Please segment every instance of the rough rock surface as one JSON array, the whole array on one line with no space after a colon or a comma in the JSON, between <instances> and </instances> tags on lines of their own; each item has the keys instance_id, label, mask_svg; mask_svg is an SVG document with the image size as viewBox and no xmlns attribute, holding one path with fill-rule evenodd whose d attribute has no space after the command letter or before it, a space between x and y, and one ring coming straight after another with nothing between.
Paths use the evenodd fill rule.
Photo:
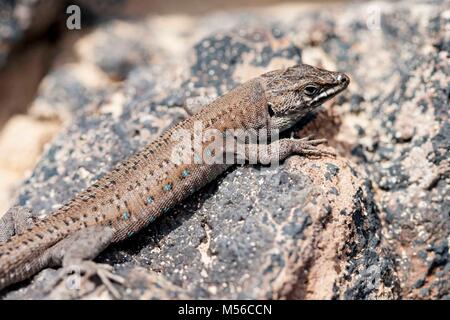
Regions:
<instances>
[{"instance_id":1,"label":"rough rock surface","mask_svg":"<svg viewBox=\"0 0 450 320\"><path fill-rule=\"evenodd\" d=\"M267 9L211 14L201 18L152 16L135 21L112 20L97 26L74 45L80 61L69 65L59 66L47 75L30 110L35 115L59 117L67 125L49 146L30 176L19 190L17 204L32 208L36 216L46 215L105 173L116 163L148 143L166 129L187 116L183 105L198 98L218 96L236 85L267 70L302 62L345 71L352 77L352 85L337 100L327 105L326 110L294 130L300 135L311 133L327 138L340 155L335 158L308 159L294 156L278 167L243 166L235 168L132 238L108 249L96 260L114 265L117 272L126 278L126 287L118 287L125 298L256 298L287 299L334 298L343 299L448 298L449 189L449 149L450 129L448 120L450 39L448 33L450 14L443 1L408 2L349 5L340 4L328 9L291 5ZM51 291L43 290L56 274L56 270L46 269L29 282L14 286L4 293L4 298L40 298L109 297L104 288L93 283L83 293L66 290L62 285Z\"/></svg>"}]
</instances>

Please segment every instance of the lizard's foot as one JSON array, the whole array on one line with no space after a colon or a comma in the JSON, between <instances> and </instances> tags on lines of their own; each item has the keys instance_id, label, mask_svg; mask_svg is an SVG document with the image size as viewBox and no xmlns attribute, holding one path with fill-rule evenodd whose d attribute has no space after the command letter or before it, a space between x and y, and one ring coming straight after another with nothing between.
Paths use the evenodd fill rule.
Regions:
<instances>
[{"instance_id":1,"label":"lizard's foot","mask_svg":"<svg viewBox=\"0 0 450 320\"><path fill-rule=\"evenodd\" d=\"M336 156L336 152L323 149L316 147L319 145L327 142L327 139L312 139L312 136L308 136L300 139L292 139L292 143L291 145L293 153L315 156Z\"/></svg>"},{"instance_id":2,"label":"lizard's foot","mask_svg":"<svg viewBox=\"0 0 450 320\"><path fill-rule=\"evenodd\" d=\"M119 299L120 295L118 291L114 286L112 282L123 284L125 279L113 273L113 267L106 264L100 264L90 261L81 261L81 262L63 267L58 277L57 284L62 281L64 281L67 288L76 290L80 290L87 287L86 283L97 277L115 299Z\"/></svg>"}]
</instances>

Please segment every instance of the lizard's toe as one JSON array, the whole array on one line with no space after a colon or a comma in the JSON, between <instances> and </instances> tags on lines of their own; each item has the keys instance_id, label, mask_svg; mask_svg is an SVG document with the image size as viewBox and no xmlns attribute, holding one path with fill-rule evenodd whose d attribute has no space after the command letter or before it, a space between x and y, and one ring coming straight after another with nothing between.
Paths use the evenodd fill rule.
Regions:
<instances>
[{"instance_id":1,"label":"lizard's toe","mask_svg":"<svg viewBox=\"0 0 450 320\"><path fill-rule=\"evenodd\" d=\"M112 266L105 264L100 264L90 261L83 261L79 263L72 264L62 268L59 272L57 278L51 287L59 291L64 287L64 290L70 290L71 294L69 295L83 296L99 288L95 281L100 280L101 284L103 284L111 295L116 299L120 299L120 294L113 284L114 282L123 286L125 279L113 273L114 269Z\"/></svg>"},{"instance_id":2,"label":"lizard's toe","mask_svg":"<svg viewBox=\"0 0 450 320\"><path fill-rule=\"evenodd\" d=\"M327 149L319 148L317 146L328 141L325 139L314 139L316 140L312 140L304 141L300 140L295 144L294 148L294 152L300 154L312 156L336 156L336 152L328 150Z\"/></svg>"},{"instance_id":3,"label":"lizard's toe","mask_svg":"<svg viewBox=\"0 0 450 320\"><path fill-rule=\"evenodd\" d=\"M114 269L112 266L105 264L100 264L90 261L84 261L78 265L74 266L79 268L82 282L83 281L91 280L97 276L114 298L121 298L119 293L112 283L113 282L120 284L122 284L126 281L121 277L113 273Z\"/></svg>"}]
</instances>

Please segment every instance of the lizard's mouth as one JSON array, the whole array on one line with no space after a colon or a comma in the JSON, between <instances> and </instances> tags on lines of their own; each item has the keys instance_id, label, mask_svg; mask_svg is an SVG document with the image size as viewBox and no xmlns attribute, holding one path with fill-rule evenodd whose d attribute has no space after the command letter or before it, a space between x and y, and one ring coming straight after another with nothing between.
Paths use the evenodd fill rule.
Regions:
<instances>
[{"instance_id":1,"label":"lizard's mouth","mask_svg":"<svg viewBox=\"0 0 450 320\"><path fill-rule=\"evenodd\" d=\"M310 106L312 107L316 107L322 104L326 101L332 98L341 92L346 89L350 82L349 78L346 74L341 73L337 75L336 79L336 83L330 87L323 90L310 101Z\"/></svg>"}]
</instances>

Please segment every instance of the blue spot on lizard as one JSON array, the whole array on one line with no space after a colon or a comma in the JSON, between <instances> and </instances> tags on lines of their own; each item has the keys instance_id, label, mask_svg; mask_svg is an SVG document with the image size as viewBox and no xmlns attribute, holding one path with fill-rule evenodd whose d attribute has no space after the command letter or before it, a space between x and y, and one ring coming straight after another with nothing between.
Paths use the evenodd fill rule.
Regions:
<instances>
[{"instance_id":1,"label":"blue spot on lizard","mask_svg":"<svg viewBox=\"0 0 450 320\"><path fill-rule=\"evenodd\" d=\"M169 208L164 208L162 211L162 213L166 213L171 209Z\"/></svg>"},{"instance_id":2,"label":"blue spot on lizard","mask_svg":"<svg viewBox=\"0 0 450 320\"><path fill-rule=\"evenodd\" d=\"M182 175L182 177L186 178L187 177L188 177L190 173L188 169L184 169L186 170L183 170Z\"/></svg>"},{"instance_id":3,"label":"blue spot on lizard","mask_svg":"<svg viewBox=\"0 0 450 320\"><path fill-rule=\"evenodd\" d=\"M169 184L164 185L164 187L163 187L165 191L170 191L172 188L172 184L168 183Z\"/></svg>"}]
</instances>

